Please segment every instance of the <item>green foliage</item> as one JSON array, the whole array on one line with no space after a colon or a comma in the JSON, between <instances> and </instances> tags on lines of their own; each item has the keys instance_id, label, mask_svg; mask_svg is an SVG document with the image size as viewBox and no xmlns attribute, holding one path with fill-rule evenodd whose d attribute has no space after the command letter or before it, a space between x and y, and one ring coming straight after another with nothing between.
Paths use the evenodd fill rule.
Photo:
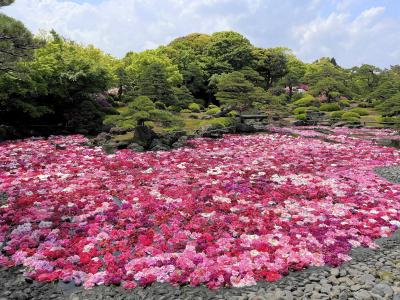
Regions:
<instances>
[{"instance_id":1,"label":"green foliage","mask_svg":"<svg viewBox=\"0 0 400 300\"><path fill-rule=\"evenodd\" d=\"M266 88L271 88L272 84L276 82L287 74L288 74L288 62L287 49L280 48L262 49L257 48L253 52L255 60L256 69L260 75L264 77L266 84ZM297 76L294 73L293 76Z\"/></svg>"},{"instance_id":2,"label":"green foliage","mask_svg":"<svg viewBox=\"0 0 400 300\"><path fill-rule=\"evenodd\" d=\"M200 110L201 108L199 104L195 103L191 103L188 105L188 109L192 112L196 112L196 113L200 112Z\"/></svg>"},{"instance_id":3,"label":"green foliage","mask_svg":"<svg viewBox=\"0 0 400 300\"><path fill-rule=\"evenodd\" d=\"M175 112L179 112L181 111L181 107L173 105L167 107L168 111Z\"/></svg>"},{"instance_id":4,"label":"green foliage","mask_svg":"<svg viewBox=\"0 0 400 300\"><path fill-rule=\"evenodd\" d=\"M173 89L176 99L175 105L176 105L182 108L186 107L195 100L193 96L189 90L186 86L182 86L178 88L177 87L173 88Z\"/></svg>"},{"instance_id":5,"label":"green foliage","mask_svg":"<svg viewBox=\"0 0 400 300\"><path fill-rule=\"evenodd\" d=\"M347 121L354 121L356 119L360 119L360 115L358 113L352 112L344 112L346 113L342 114L342 120Z\"/></svg>"},{"instance_id":6,"label":"green foliage","mask_svg":"<svg viewBox=\"0 0 400 300\"><path fill-rule=\"evenodd\" d=\"M335 111L330 114L330 117L333 119L341 119L342 117L345 112L346 111L340 110L339 111Z\"/></svg>"},{"instance_id":7,"label":"green foliage","mask_svg":"<svg viewBox=\"0 0 400 300\"><path fill-rule=\"evenodd\" d=\"M380 111L382 111L383 116L389 117L400 116L400 92L397 93L390 98L379 105L377 106Z\"/></svg>"},{"instance_id":8,"label":"green foliage","mask_svg":"<svg viewBox=\"0 0 400 300\"><path fill-rule=\"evenodd\" d=\"M340 67L334 58L324 57L310 64L304 63L294 56L288 48L256 48L241 34L229 31L215 33L211 35L194 33L174 40L166 46L138 53L129 52L123 59L116 59L91 46L85 47L64 39L54 32L49 35L42 35L42 41L35 39L22 23L0 13L0 124L28 133L37 125L47 127L49 133L68 132L94 133L102 129L102 121L107 113L104 123L133 129L139 119L145 119L156 128L173 128L181 126L183 119L199 123L207 120L193 120L189 115L196 117L203 107L208 107L207 114L219 113L220 108L209 104L213 103L225 108L229 107L241 113L246 110L263 111L272 111L278 115L288 115L291 111L300 119L305 118L308 110L334 111L330 118L344 118L353 122L360 117L345 114L339 109L351 106L349 100L358 107L346 113L367 114L361 107L373 107L387 117L400 116L400 65L383 70L371 65L365 65L348 69ZM310 89L306 94L293 93L293 88L305 83ZM0 0L0 6L9 4L10 0ZM111 88L113 92L108 97L106 91ZM113 107L118 107L119 114L115 114ZM235 117L235 111L228 116Z\"/></svg>"},{"instance_id":9,"label":"green foliage","mask_svg":"<svg viewBox=\"0 0 400 300\"><path fill-rule=\"evenodd\" d=\"M217 107L213 108L211 108L206 111L206 114L209 115L213 115L218 113L221 112L221 109Z\"/></svg>"},{"instance_id":10,"label":"green foliage","mask_svg":"<svg viewBox=\"0 0 400 300\"><path fill-rule=\"evenodd\" d=\"M302 120L303 121L307 120L307 118L306 114L302 113L304 114L298 114L294 117L298 120Z\"/></svg>"},{"instance_id":11,"label":"green foliage","mask_svg":"<svg viewBox=\"0 0 400 300\"><path fill-rule=\"evenodd\" d=\"M229 117L234 118L238 116L239 114L237 111L233 110L231 111L226 115Z\"/></svg>"},{"instance_id":12,"label":"green foliage","mask_svg":"<svg viewBox=\"0 0 400 300\"><path fill-rule=\"evenodd\" d=\"M369 108L373 107L373 104L368 102L360 102L358 105L359 107L364 108Z\"/></svg>"},{"instance_id":13,"label":"green foliage","mask_svg":"<svg viewBox=\"0 0 400 300\"><path fill-rule=\"evenodd\" d=\"M328 101L332 101L336 100L342 95L348 95L347 90L347 89L344 84L340 81L333 78L326 77L317 81L313 86L311 90L312 94L315 96L324 95L326 96Z\"/></svg>"},{"instance_id":14,"label":"green foliage","mask_svg":"<svg viewBox=\"0 0 400 300\"><path fill-rule=\"evenodd\" d=\"M13 3L15 0L0 0L0 7L7 6Z\"/></svg>"},{"instance_id":15,"label":"green foliage","mask_svg":"<svg viewBox=\"0 0 400 300\"><path fill-rule=\"evenodd\" d=\"M336 103L325 103L320 106L320 110L323 111L327 112L338 111L340 110L340 106Z\"/></svg>"},{"instance_id":16,"label":"green foliage","mask_svg":"<svg viewBox=\"0 0 400 300\"><path fill-rule=\"evenodd\" d=\"M201 122L201 126L207 125L211 125L218 126L222 128L228 127L233 125L235 122L236 121L232 118L228 117L218 117L220 118L215 118L204 120Z\"/></svg>"},{"instance_id":17,"label":"green foliage","mask_svg":"<svg viewBox=\"0 0 400 300\"><path fill-rule=\"evenodd\" d=\"M350 105L350 101L345 99L339 101L339 105L342 107L349 107Z\"/></svg>"},{"instance_id":18,"label":"green foliage","mask_svg":"<svg viewBox=\"0 0 400 300\"><path fill-rule=\"evenodd\" d=\"M294 109L293 113L296 115L299 114L303 114L307 112L308 111L318 111L319 109L318 107L314 106L311 106L307 107L297 107L299 108Z\"/></svg>"},{"instance_id":19,"label":"green foliage","mask_svg":"<svg viewBox=\"0 0 400 300\"><path fill-rule=\"evenodd\" d=\"M306 94L300 99L292 103L293 106L296 107L301 107L314 106L319 103L318 102L312 95Z\"/></svg>"},{"instance_id":20,"label":"green foliage","mask_svg":"<svg viewBox=\"0 0 400 300\"><path fill-rule=\"evenodd\" d=\"M179 117L168 111L156 108L156 104L148 97L144 96L139 96L132 101L128 103L126 108L124 108L118 116L108 116L105 121L105 124L112 125L117 127L128 128L132 129L136 126L139 120L146 120L147 122L151 122L154 126L159 125L165 127L179 127L183 126L183 121Z\"/></svg>"},{"instance_id":21,"label":"green foliage","mask_svg":"<svg viewBox=\"0 0 400 300\"><path fill-rule=\"evenodd\" d=\"M10 17L0 13L0 74L5 73L18 71L17 63L31 58L33 54L33 49L37 47L39 44L27 28L20 22ZM10 4L12 2L3 2L1 6Z\"/></svg>"},{"instance_id":22,"label":"green foliage","mask_svg":"<svg viewBox=\"0 0 400 300\"><path fill-rule=\"evenodd\" d=\"M0 99L0 110L3 114L0 119L6 125L14 126L22 136L31 130L32 125L40 125L38 134L49 134L59 132L67 132L94 133L102 130L102 120L106 112L111 110L107 101L97 96L109 88L113 81L113 75L108 62L112 59L92 46L84 47L63 39L53 32L52 38L42 48L35 50L32 61L18 62L18 67L22 74L17 76L6 74L0 78L0 88L2 92Z\"/></svg>"},{"instance_id":23,"label":"green foliage","mask_svg":"<svg viewBox=\"0 0 400 300\"><path fill-rule=\"evenodd\" d=\"M166 105L162 102L157 101L157 102L154 103L156 108L158 109L165 110L167 109Z\"/></svg>"},{"instance_id":24,"label":"green foliage","mask_svg":"<svg viewBox=\"0 0 400 300\"><path fill-rule=\"evenodd\" d=\"M256 88L250 81L246 80L244 75L240 72L233 72L231 73L225 73L217 77L217 90L216 97L219 102L223 105L230 106L235 109L242 111L251 107L255 101L263 101L267 100L268 94L261 88Z\"/></svg>"},{"instance_id":25,"label":"green foliage","mask_svg":"<svg viewBox=\"0 0 400 300\"><path fill-rule=\"evenodd\" d=\"M238 33L230 31L218 32L212 35L206 51L208 55L212 58L210 61L213 66L209 70L213 74L216 70L215 66L221 66L224 72L238 70L251 64L253 58L252 53L253 48L249 40Z\"/></svg>"},{"instance_id":26,"label":"green foliage","mask_svg":"<svg viewBox=\"0 0 400 300\"><path fill-rule=\"evenodd\" d=\"M363 108L353 108L349 111L354 112L360 115L361 116L365 116L369 115L369 114L368 110L367 110Z\"/></svg>"}]
</instances>

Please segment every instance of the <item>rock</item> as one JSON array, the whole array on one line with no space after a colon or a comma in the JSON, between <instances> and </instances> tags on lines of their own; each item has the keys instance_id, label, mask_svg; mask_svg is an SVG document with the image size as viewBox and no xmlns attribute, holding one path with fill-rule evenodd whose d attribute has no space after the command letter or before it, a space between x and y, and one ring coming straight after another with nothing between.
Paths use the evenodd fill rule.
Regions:
<instances>
[{"instance_id":1,"label":"rock","mask_svg":"<svg viewBox=\"0 0 400 300\"><path fill-rule=\"evenodd\" d=\"M333 285L327 284L322 284L321 287L321 293L326 294L330 295L329 294L331 290L332 286Z\"/></svg>"},{"instance_id":2,"label":"rock","mask_svg":"<svg viewBox=\"0 0 400 300\"><path fill-rule=\"evenodd\" d=\"M365 284L374 283L375 279L375 277L373 275L369 274L364 274L359 277L358 278L358 282Z\"/></svg>"},{"instance_id":3,"label":"rock","mask_svg":"<svg viewBox=\"0 0 400 300\"><path fill-rule=\"evenodd\" d=\"M92 143L95 145L100 146L106 143L112 139L112 135L109 134L105 132L103 132L99 134L93 139L92 138Z\"/></svg>"},{"instance_id":4,"label":"rock","mask_svg":"<svg viewBox=\"0 0 400 300\"><path fill-rule=\"evenodd\" d=\"M150 146L153 140L159 136L149 127L144 125L138 125L140 126L136 126L134 133L133 142L140 145L146 149L150 148Z\"/></svg>"},{"instance_id":5,"label":"rock","mask_svg":"<svg viewBox=\"0 0 400 300\"><path fill-rule=\"evenodd\" d=\"M334 276L332 276L334 275L330 276L327 278L329 283L333 284L334 285L340 284L339 283L338 279Z\"/></svg>"},{"instance_id":6,"label":"rock","mask_svg":"<svg viewBox=\"0 0 400 300\"><path fill-rule=\"evenodd\" d=\"M391 300L400 300L400 293L396 293L393 297L393 299Z\"/></svg>"},{"instance_id":7,"label":"rock","mask_svg":"<svg viewBox=\"0 0 400 300\"><path fill-rule=\"evenodd\" d=\"M108 154L112 154L115 153L116 148L117 150L118 144L115 142L111 142L107 143L103 145L102 146L103 150Z\"/></svg>"},{"instance_id":8,"label":"rock","mask_svg":"<svg viewBox=\"0 0 400 300\"><path fill-rule=\"evenodd\" d=\"M131 131L131 129L118 127L114 127L110 129L110 134L117 135L123 135Z\"/></svg>"},{"instance_id":9,"label":"rock","mask_svg":"<svg viewBox=\"0 0 400 300\"><path fill-rule=\"evenodd\" d=\"M183 136L181 137L175 142L171 145L174 149L183 147L184 146L185 146L188 140L188 137L187 136Z\"/></svg>"},{"instance_id":10,"label":"rock","mask_svg":"<svg viewBox=\"0 0 400 300\"><path fill-rule=\"evenodd\" d=\"M149 147L150 150L153 151L165 151L170 150L170 147L162 142L162 141L158 139L154 139L151 143Z\"/></svg>"},{"instance_id":11,"label":"rock","mask_svg":"<svg viewBox=\"0 0 400 300\"><path fill-rule=\"evenodd\" d=\"M332 268L330 272L331 274L331 275L336 277L339 276L340 273L339 270L340 269L334 268L333 269Z\"/></svg>"},{"instance_id":12,"label":"rock","mask_svg":"<svg viewBox=\"0 0 400 300\"><path fill-rule=\"evenodd\" d=\"M290 122L290 126L304 126L308 125L308 122L304 120L297 120L295 121L291 123Z\"/></svg>"},{"instance_id":13,"label":"rock","mask_svg":"<svg viewBox=\"0 0 400 300\"><path fill-rule=\"evenodd\" d=\"M145 151L144 147L136 143L132 143L126 148L131 150L133 151L140 152L141 152Z\"/></svg>"},{"instance_id":14,"label":"rock","mask_svg":"<svg viewBox=\"0 0 400 300\"><path fill-rule=\"evenodd\" d=\"M362 289L363 290L360 290L354 293L354 298L357 300L372 300L374 299L372 295L367 291Z\"/></svg>"},{"instance_id":15,"label":"rock","mask_svg":"<svg viewBox=\"0 0 400 300\"><path fill-rule=\"evenodd\" d=\"M347 125L348 125L348 123L343 121L335 123L330 127L343 127Z\"/></svg>"},{"instance_id":16,"label":"rock","mask_svg":"<svg viewBox=\"0 0 400 300\"><path fill-rule=\"evenodd\" d=\"M243 123L238 123L235 129L237 133L255 133L257 131L255 127L254 126Z\"/></svg>"},{"instance_id":17,"label":"rock","mask_svg":"<svg viewBox=\"0 0 400 300\"><path fill-rule=\"evenodd\" d=\"M376 284L371 291L374 294L381 295L379 296L385 297L389 297L393 295L393 290L388 284L382 283L378 283L380 284Z\"/></svg>"},{"instance_id":18,"label":"rock","mask_svg":"<svg viewBox=\"0 0 400 300\"><path fill-rule=\"evenodd\" d=\"M339 295L338 299L341 300L347 300L349 298L349 294L347 290L343 291L339 294Z\"/></svg>"},{"instance_id":19,"label":"rock","mask_svg":"<svg viewBox=\"0 0 400 300\"><path fill-rule=\"evenodd\" d=\"M122 149L127 149L130 144L130 142L128 141L119 141L121 142L117 142L116 145L117 149L121 150Z\"/></svg>"},{"instance_id":20,"label":"rock","mask_svg":"<svg viewBox=\"0 0 400 300\"><path fill-rule=\"evenodd\" d=\"M355 292L356 291L360 290L361 288L361 286L357 284L351 286L351 290Z\"/></svg>"},{"instance_id":21,"label":"rock","mask_svg":"<svg viewBox=\"0 0 400 300\"><path fill-rule=\"evenodd\" d=\"M186 132L180 131L178 132L173 132L165 134L161 136L160 137L161 140L163 144L165 144L169 146L171 146L178 141L178 140L186 135Z\"/></svg>"}]
</instances>

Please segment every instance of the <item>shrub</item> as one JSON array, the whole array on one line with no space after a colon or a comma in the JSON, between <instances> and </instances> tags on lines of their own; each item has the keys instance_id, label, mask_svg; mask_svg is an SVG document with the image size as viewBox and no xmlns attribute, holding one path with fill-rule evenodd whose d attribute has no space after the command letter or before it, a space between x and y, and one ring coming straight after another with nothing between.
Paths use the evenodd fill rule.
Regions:
<instances>
[{"instance_id":1,"label":"shrub","mask_svg":"<svg viewBox=\"0 0 400 300\"><path fill-rule=\"evenodd\" d=\"M215 118L202 121L201 123L202 127L204 125L211 125L223 128L226 127L228 127L234 124L235 121L231 118L225 117L221 117L219 118Z\"/></svg>"},{"instance_id":2,"label":"shrub","mask_svg":"<svg viewBox=\"0 0 400 300\"><path fill-rule=\"evenodd\" d=\"M240 114L236 111L234 110L232 111L231 111L226 115L229 117L236 117Z\"/></svg>"},{"instance_id":3,"label":"shrub","mask_svg":"<svg viewBox=\"0 0 400 300\"><path fill-rule=\"evenodd\" d=\"M162 110L166 110L167 108L165 104L162 102L158 101L156 102L155 103L155 107L158 109Z\"/></svg>"},{"instance_id":4,"label":"shrub","mask_svg":"<svg viewBox=\"0 0 400 300\"><path fill-rule=\"evenodd\" d=\"M128 103L128 105L129 109L143 111L147 111L155 109L155 105L151 99L145 96L141 96L137 97L132 101Z\"/></svg>"},{"instance_id":5,"label":"shrub","mask_svg":"<svg viewBox=\"0 0 400 300\"><path fill-rule=\"evenodd\" d=\"M335 111L331 113L330 117L333 119L341 119L343 114L346 112L342 110L338 111Z\"/></svg>"},{"instance_id":6,"label":"shrub","mask_svg":"<svg viewBox=\"0 0 400 300\"><path fill-rule=\"evenodd\" d=\"M299 114L295 116L297 118L295 119L302 120L306 120L307 118L306 114Z\"/></svg>"},{"instance_id":7,"label":"shrub","mask_svg":"<svg viewBox=\"0 0 400 300\"><path fill-rule=\"evenodd\" d=\"M304 114L305 114L306 110L307 112L307 107L299 107L295 109L294 108L293 112L295 115Z\"/></svg>"},{"instance_id":8,"label":"shrub","mask_svg":"<svg viewBox=\"0 0 400 300\"><path fill-rule=\"evenodd\" d=\"M318 102L312 95L308 95L308 94L306 95L300 99L294 102L293 101L293 106L297 107L301 107L314 106L318 104Z\"/></svg>"},{"instance_id":9,"label":"shrub","mask_svg":"<svg viewBox=\"0 0 400 300\"><path fill-rule=\"evenodd\" d=\"M372 103L367 102L362 102L358 104L358 107L365 108L369 108L374 106L371 104Z\"/></svg>"},{"instance_id":10,"label":"shrub","mask_svg":"<svg viewBox=\"0 0 400 300\"><path fill-rule=\"evenodd\" d=\"M323 111L331 112L332 111L339 111L340 109L339 105L336 103L325 103L320 106L320 110Z\"/></svg>"},{"instance_id":11,"label":"shrub","mask_svg":"<svg viewBox=\"0 0 400 300\"><path fill-rule=\"evenodd\" d=\"M351 121L355 119L359 120L360 119L360 115L358 113L352 112L345 112L342 116L342 120L347 121Z\"/></svg>"},{"instance_id":12,"label":"shrub","mask_svg":"<svg viewBox=\"0 0 400 300\"><path fill-rule=\"evenodd\" d=\"M206 112L207 115L213 115L219 113L221 111L219 107L213 107L215 108L208 109Z\"/></svg>"},{"instance_id":13,"label":"shrub","mask_svg":"<svg viewBox=\"0 0 400 300\"><path fill-rule=\"evenodd\" d=\"M189 109L183 109L179 112L184 113L190 113L193 112Z\"/></svg>"},{"instance_id":14,"label":"shrub","mask_svg":"<svg viewBox=\"0 0 400 300\"><path fill-rule=\"evenodd\" d=\"M354 108L349 111L354 112L360 115L360 116L364 116L369 115L369 113L366 109L358 107L356 108Z\"/></svg>"},{"instance_id":15,"label":"shrub","mask_svg":"<svg viewBox=\"0 0 400 300\"><path fill-rule=\"evenodd\" d=\"M292 101L294 102L298 100L299 100L304 97L304 94L300 93L294 93L292 96Z\"/></svg>"},{"instance_id":16,"label":"shrub","mask_svg":"<svg viewBox=\"0 0 400 300\"><path fill-rule=\"evenodd\" d=\"M173 106L169 106L168 109L169 111L176 112L180 112L181 108L177 106L171 105Z\"/></svg>"},{"instance_id":17,"label":"shrub","mask_svg":"<svg viewBox=\"0 0 400 300\"><path fill-rule=\"evenodd\" d=\"M319 110L318 107L314 106L310 106L308 107L299 107L294 110L293 113L297 115L298 114L303 114L307 112L308 111L317 111Z\"/></svg>"},{"instance_id":18,"label":"shrub","mask_svg":"<svg viewBox=\"0 0 400 300\"><path fill-rule=\"evenodd\" d=\"M201 109L199 104L195 103L191 103L190 105L189 103L188 109L192 112L198 112L196 113L200 112L200 108Z\"/></svg>"},{"instance_id":19,"label":"shrub","mask_svg":"<svg viewBox=\"0 0 400 300\"><path fill-rule=\"evenodd\" d=\"M350 101L345 99L339 101L340 106L345 107L349 107L350 105Z\"/></svg>"},{"instance_id":20,"label":"shrub","mask_svg":"<svg viewBox=\"0 0 400 300\"><path fill-rule=\"evenodd\" d=\"M346 121L350 123L357 124L361 123L360 122L360 119L358 118L352 117L350 117L344 120L345 121Z\"/></svg>"}]
</instances>

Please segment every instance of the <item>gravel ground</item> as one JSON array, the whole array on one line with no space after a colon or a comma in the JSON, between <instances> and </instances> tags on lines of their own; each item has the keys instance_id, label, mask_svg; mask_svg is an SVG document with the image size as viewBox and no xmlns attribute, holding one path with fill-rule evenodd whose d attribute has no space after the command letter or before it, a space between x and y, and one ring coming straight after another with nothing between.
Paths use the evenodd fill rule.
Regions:
<instances>
[{"instance_id":1,"label":"gravel ground","mask_svg":"<svg viewBox=\"0 0 400 300\"><path fill-rule=\"evenodd\" d=\"M376 167L375 172L389 181L395 183L400 183L400 166L390 166L392 167L377 168Z\"/></svg>"},{"instance_id":2,"label":"gravel ground","mask_svg":"<svg viewBox=\"0 0 400 300\"><path fill-rule=\"evenodd\" d=\"M377 241L381 248L376 250L361 248L354 249L351 254L353 260L337 268L324 267L307 269L300 272L294 272L275 283L260 283L253 287L210 290L204 287L186 287L176 288L166 284L155 284L146 288L139 288L129 291L113 286L102 286L87 290L71 285L60 283L42 283L26 281L21 274L21 270L16 268L0 271L0 300L9 299L69 299L73 300L110 299L194 299L268 300L279 299L389 299L400 300L400 229L390 238L384 238Z\"/></svg>"}]
</instances>

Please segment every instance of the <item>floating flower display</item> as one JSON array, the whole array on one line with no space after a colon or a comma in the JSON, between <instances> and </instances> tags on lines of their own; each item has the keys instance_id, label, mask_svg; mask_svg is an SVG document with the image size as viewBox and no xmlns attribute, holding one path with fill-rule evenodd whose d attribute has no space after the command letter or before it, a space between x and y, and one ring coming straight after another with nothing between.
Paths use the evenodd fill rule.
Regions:
<instances>
[{"instance_id":1,"label":"floating flower display","mask_svg":"<svg viewBox=\"0 0 400 300\"><path fill-rule=\"evenodd\" d=\"M378 146L372 139L382 137L382 131L338 129L327 135L307 128L293 129L269 128L276 133L245 136L227 135L221 140L201 139L192 140L187 147L167 152L136 153L126 149L108 155L99 148L89 148L81 144L87 140L81 136L53 137L46 139L30 139L0 144L0 191L3 195L0 210L0 266L24 265L26 276L41 281L72 281L87 288L101 284L123 284L127 289L156 282L197 285L204 284L211 288L226 286L240 287L254 284L258 281L276 281L289 272L310 266L337 265L351 258L347 255L353 246L376 247L373 239L391 234L400 224L400 186L389 182L374 173L373 168L400 164L399 151L393 148ZM395 134L385 131L386 136Z\"/></svg>"}]
</instances>

